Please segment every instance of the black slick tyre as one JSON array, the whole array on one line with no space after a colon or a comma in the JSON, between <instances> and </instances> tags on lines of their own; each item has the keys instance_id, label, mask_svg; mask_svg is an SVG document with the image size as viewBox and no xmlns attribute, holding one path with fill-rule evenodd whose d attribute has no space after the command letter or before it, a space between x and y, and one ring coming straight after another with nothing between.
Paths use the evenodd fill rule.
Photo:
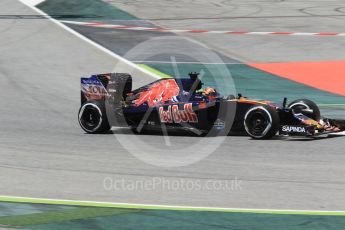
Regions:
<instances>
[{"instance_id":1,"label":"black slick tyre","mask_svg":"<svg viewBox=\"0 0 345 230\"><path fill-rule=\"evenodd\" d=\"M86 133L93 134L100 134L107 133L110 129L111 128L108 121L105 107L104 102L94 101L88 101L90 102L85 102L81 107L78 114L78 120L81 127Z\"/></svg>"},{"instance_id":2,"label":"black slick tyre","mask_svg":"<svg viewBox=\"0 0 345 230\"><path fill-rule=\"evenodd\" d=\"M267 105L255 105L248 109L245 115L244 120L244 126L247 134L254 139L269 139L276 135L279 129L280 123L280 119L277 111L273 108Z\"/></svg>"},{"instance_id":3,"label":"black slick tyre","mask_svg":"<svg viewBox=\"0 0 345 230\"><path fill-rule=\"evenodd\" d=\"M319 107L313 101L306 99L299 99L292 102L287 106L295 112L293 113L301 113L306 116L313 119L314 120L319 121L321 118L321 113Z\"/></svg>"}]
</instances>

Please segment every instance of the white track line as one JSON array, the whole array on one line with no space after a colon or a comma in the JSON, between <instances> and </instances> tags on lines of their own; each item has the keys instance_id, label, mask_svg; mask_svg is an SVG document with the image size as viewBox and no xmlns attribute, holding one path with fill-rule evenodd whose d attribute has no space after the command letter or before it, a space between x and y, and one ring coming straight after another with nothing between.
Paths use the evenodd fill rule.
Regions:
<instances>
[{"instance_id":1,"label":"white track line","mask_svg":"<svg viewBox=\"0 0 345 230\"><path fill-rule=\"evenodd\" d=\"M197 64L214 65L245 65L245 63L215 63L209 62L211 63L203 62L183 62L175 61L177 62L168 61L164 61L146 60L134 60L133 63L137 63L139 64L144 63L142 64L149 63L166 64L170 64L174 63L179 64Z\"/></svg>"},{"instance_id":2,"label":"white track line","mask_svg":"<svg viewBox=\"0 0 345 230\"><path fill-rule=\"evenodd\" d=\"M27 3L25 4L31 6L35 6L45 1L46 0L23 0L21 1Z\"/></svg>"},{"instance_id":3,"label":"white track line","mask_svg":"<svg viewBox=\"0 0 345 230\"><path fill-rule=\"evenodd\" d=\"M208 207L194 206L163 205L142 204L130 203L101 202L95 201L70 200L60 199L38 198L25 197L11 196L4 196L0 195L0 202L7 202L30 203L37 203L59 205L91 206L96 207L104 207L125 208L148 209L174 210L207 211L230 212L266 213L279 214L290 214L313 215L345 215L345 211L311 210L305 210L265 209L257 209L235 208Z\"/></svg>"},{"instance_id":4,"label":"white track line","mask_svg":"<svg viewBox=\"0 0 345 230\"><path fill-rule=\"evenodd\" d=\"M330 36L345 36L345 33L338 33L320 32L316 33L306 32L264 32L242 31L219 31L213 30L215 31L209 30L188 30L176 29L162 28L156 27L156 28L125 25L118 25L101 23L93 22L84 22L72 21L62 20L61 23L71 24L75 24L85 26L100 28L122 29L124 30L147 31L163 32L180 33L189 33L212 34L216 34L239 35L269 35L292 36L318 36L320 37L325 36L329 37Z\"/></svg>"},{"instance_id":5,"label":"white track line","mask_svg":"<svg viewBox=\"0 0 345 230\"><path fill-rule=\"evenodd\" d=\"M153 73L141 68L132 62L116 54L110 50L102 46L70 28L57 20L56 20L45 13L39 9L32 5L33 0L18 0L29 7L46 18L50 20L55 24L84 41L100 50L109 55L133 68L138 70L144 73L149 76L157 79L161 79L162 78Z\"/></svg>"}]
</instances>

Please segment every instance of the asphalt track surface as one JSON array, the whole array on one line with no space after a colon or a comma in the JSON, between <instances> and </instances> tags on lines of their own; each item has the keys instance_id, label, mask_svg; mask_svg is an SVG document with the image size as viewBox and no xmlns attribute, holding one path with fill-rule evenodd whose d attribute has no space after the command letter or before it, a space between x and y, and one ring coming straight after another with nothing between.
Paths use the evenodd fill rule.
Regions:
<instances>
[{"instance_id":1,"label":"asphalt track surface","mask_svg":"<svg viewBox=\"0 0 345 230\"><path fill-rule=\"evenodd\" d=\"M342 0L320 1L278 0L252 0L248 1L234 0L219 0L213 1L201 0L173 1L163 0L158 3L154 0L137 0L129 1L123 0L117 1L105 0L115 5L121 9L133 14L137 17L163 27L178 29L186 29L240 31L307 32L345 32L344 24L345 16L344 6ZM287 36L276 37L272 36L236 36L204 34L188 34L184 35L199 41L218 52L246 63L264 62L309 61L344 60L345 54L344 50L338 47L344 47L345 41L341 38L322 37L316 38L302 37L294 38Z\"/></svg>"},{"instance_id":2,"label":"asphalt track surface","mask_svg":"<svg viewBox=\"0 0 345 230\"><path fill-rule=\"evenodd\" d=\"M200 137L172 136L168 139L155 135L142 135L138 137L127 131L114 131L116 135L87 135L82 132L77 122L76 116L79 105L79 77L92 73L112 71L116 64L113 58L83 41L47 20L23 20L1 19L0 56L0 94L1 120L2 126L0 130L0 187L1 195L117 202L202 206L243 208L303 209L324 210L345 210L345 199L343 195L345 191L343 138L336 138L306 141L277 139L268 141L253 141L247 137L203 138L199 144ZM184 151L187 147L195 144L193 151L197 153L207 146L220 144L219 148L210 155L195 163L181 167L158 167L143 162L138 154L148 149L158 164L165 165L171 163L171 159L178 160L191 153ZM205 184L209 181L224 182L237 179L241 181L237 189L230 190L174 188L167 190L166 185L182 180L192 184ZM161 183L153 189L138 188L106 189L103 184L105 177L127 182L160 180L165 182L164 188ZM37 14L18 1L6 0L1 3L1 15L19 14ZM137 77L138 84L143 84L150 79ZM175 149L175 156L168 155ZM163 144L170 142L174 147ZM136 151L134 155L127 150Z\"/></svg>"}]
</instances>

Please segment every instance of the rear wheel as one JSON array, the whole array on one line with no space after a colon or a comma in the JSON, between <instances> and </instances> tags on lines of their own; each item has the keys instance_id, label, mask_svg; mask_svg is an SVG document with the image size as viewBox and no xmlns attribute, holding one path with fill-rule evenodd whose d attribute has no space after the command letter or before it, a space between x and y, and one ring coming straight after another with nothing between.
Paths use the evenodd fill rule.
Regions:
<instances>
[{"instance_id":1,"label":"rear wheel","mask_svg":"<svg viewBox=\"0 0 345 230\"><path fill-rule=\"evenodd\" d=\"M265 105L254 105L247 111L244 119L244 123L245 129L248 135L255 139L269 139L276 135L279 129L280 119L278 114L275 109L269 106Z\"/></svg>"},{"instance_id":2,"label":"rear wheel","mask_svg":"<svg viewBox=\"0 0 345 230\"><path fill-rule=\"evenodd\" d=\"M318 121L321 119L321 115L319 107L312 101L307 99L299 99L290 103L288 107L294 111L296 113L301 113L306 116L315 120Z\"/></svg>"},{"instance_id":3,"label":"rear wheel","mask_svg":"<svg viewBox=\"0 0 345 230\"><path fill-rule=\"evenodd\" d=\"M93 101L89 101L91 102L87 102L82 105L79 111L78 117L79 123L82 129L86 132L91 134L95 134L106 133L110 130L110 126L106 115L105 106L103 102Z\"/></svg>"}]
</instances>

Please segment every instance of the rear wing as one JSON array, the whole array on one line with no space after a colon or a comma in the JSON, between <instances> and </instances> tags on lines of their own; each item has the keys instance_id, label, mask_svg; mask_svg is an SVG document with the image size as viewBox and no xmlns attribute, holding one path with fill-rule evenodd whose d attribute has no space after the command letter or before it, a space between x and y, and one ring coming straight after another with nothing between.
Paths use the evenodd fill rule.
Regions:
<instances>
[{"instance_id":1,"label":"rear wing","mask_svg":"<svg viewBox=\"0 0 345 230\"><path fill-rule=\"evenodd\" d=\"M106 98L110 96L107 89L108 85L109 82L111 78L111 74L100 74L98 75L92 75L91 77L87 78L81 78L81 104L86 103L84 102L94 100L98 101L102 101L106 100Z\"/></svg>"},{"instance_id":2,"label":"rear wing","mask_svg":"<svg viewBox=\"0 0 345 230\"><path fill-rule=\"evenodd\" d=\"M88 101L104 101L110 98L118 101L126 97L127 93L130 93L132 89L132 78L130 74L124 73L109 73L105 74L101 74L93 75L88 78L81 78L81 105Z\"/></svg>"}]
</instances>

